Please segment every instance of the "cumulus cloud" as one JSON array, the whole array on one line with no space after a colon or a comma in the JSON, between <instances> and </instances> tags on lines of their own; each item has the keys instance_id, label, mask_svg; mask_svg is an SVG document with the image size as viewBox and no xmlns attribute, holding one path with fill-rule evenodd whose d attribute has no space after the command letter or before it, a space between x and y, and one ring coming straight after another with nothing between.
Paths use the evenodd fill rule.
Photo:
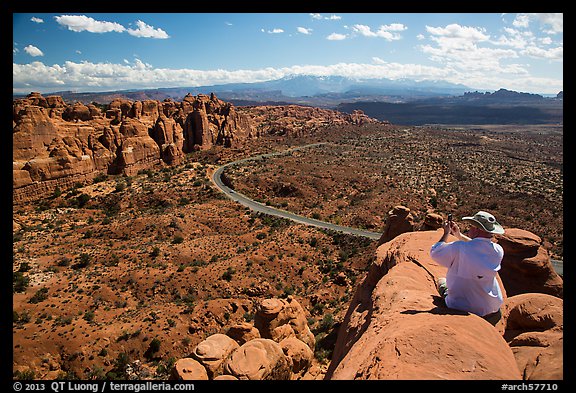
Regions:
<instances>
[{"instance_id":1,"label":"cumulus cloud","mask_svg":"<svg viewBox=\"0 0 576 393\"><path fill-rule=\"evenodd\" d=\"M468 40L471 42L477 42L489 40L490 36L486 35L483 28L479 28L466 26L462 26L458 24L451 24L444 27L434 27L426 26L426 30L431 34L436 37L440 38L444 38L454 40Z\"/></svg>"},{"instance_id":2,"label":"cumulus cloud","mask_svg":"<svg viewBox=\"0 0 576 393\"><path fill-rule=\"evenodd\" d=\"M309 35L312 33L312 29L311 28L297 27L297 31L302 34Z\"/></svg>"},{"instance_id":3,"label":"cumulus cloud","mask_svg":"<svg viewBox=\"0 0 576 393\"><path fill-rule=\"evenodd\" d=\"M120 24L115 22L103 21L96 20L85 15L60 15L54 17L57 23L68 28L70 30L76 32L106 33L113 32L121 33L126 32L134 37L145 38L166 39L171 37L161 28L155 28L140 20L135 21L137 28L127 28Z\"/></svg>"},{"instance_id":4,"label":"cumulus cloud","mask_svg":"<svg viewBox=\"0 0 576 393\"><path fill-rule=\"evenodd\" d=\"M542 28L546 33L551 34L563 33L563 13L522 13L517 15L512 23L514 27L521 28L528 28L531 22L535 21L539 23Z\"/></svg>"},{"instance_id":5,"label":"cumulus cloud","mask_svg":"<svg viewBox=\"0 0 576 393\"><path fill-rule=\"evenodd\" d=\"M33 57L44 56L44 53L38 48L32 45L29 45L25 47L24 50L27 54Z\"/></svg>"},{"instance_id":6,"label":"cumulus cloud","mask_svg":"<svg viewBox=\"0 0 576 393\"><path fill-rule=\"evenodd\" d=\"M393 24L380 26L377 31L372 31L370 27L366 25L358 24L352 26L352 30L357 33L363 36L370 37L376 37L383 38L389 41L398 40L402 38L400 34L396 32L402 31L407 29L403 24L395 23Z\"/></svg>"},{"instance_id":7,"label":"cumulus cloud","mask_svg":"<svg viewBox=\"0 0 576 393\"><path fill-rule=\"evenodd\" d=\"M279 34L284 32L284 30L280 28L275 28L271 30L266 30L262 28L261 31L262 32L270 34Z\"/></svg>"},{"instance_id":8,"label":"cumulus cloud","mask_svg":"<svg viewBox=\"0 0 576 393\"><path fill-rule=\"evenodd\" d=\"M324 16L318 13L312 13L309 15L313 18L311 19L320 20L341 20L341 16L340 16L333 14L329 16Z\"/></svg>"},{"instance_id":9,"label":"cumulus cloud","mask_svg":"<svg viewBox=\"0 0 576 393\"><path fill-rule=\"evenodd\" d=\"M124 26L115 22L102 21L98 21L90 17L83 15L62 15L54 17L56 22L72 31L77 32L87 31L93 33L122 32L126 30Z\"/></svg>"},{"instance_id":10,"label":"cumulus cloud","mask_svg":"<svg viewBox=\"0 0 576 393\"><path fill-rule=\"evenodd\" d=\"M391 63L374 56L373 64L351 63L340 63L329 65L295 65L290 67L276 68L269 67L255 70L205 70L157 68L138 59L133 62L125 60L123 64L82 62L79 63L68 61L61 65L46 65L39 61L28 64L13 64L13 93L28 93L32 91L48 92L63 89L106 91L130 88L149 88L209 85L244 82L257 82L277 79L290 75L339 76L354 78L387 78L391 79L406 78L417 80L445 80L455 83L462 83L468 86L482 86L487 89L498 89L502 87L525 92L530 87L534 91L555 93L563 89L562 80L536 78L521 72L505 76L495 73L464 71L452 66L426 66L419 64Z\"/></svg>"},{"instance_id":11,"label":"cumulus cloud","mask_svg":"<svg viewBox=\"0 0 576 393\"><path fill-rule=\"evenodd\" d=\"M532 31L521 28L511 28L507 27L503 29L503 34L496 40L491 42L498 46L506 46L517 50L520 55L524 55L529 57L557 61L563 61L563 48L562 44L555 43L550 36L538 37L534 35Z\"/></svg>"},{"instance_id":12,"label":"cumulus cloud","mask_svg":"<svg viewBox=\"0 0 576 393\"><path fill-rule=\"evenodd\" d=\"M343 40L347 38L348 37L344 34L334 33L332 33L325 38L328 40Z\"/></svg>"},{"instance_id":13,"label":"cumulus cloud","mask_svg":"<svg viewBox=\"0 0 576 393\"><path fill-rule=\"evenodd\" d=\"M37 23L41 24L39 23L44 23L44 20L40 18L36 17L31 17L30 21L31 20L33 22Z\"/></svg>"},{"instance_id":14,"label":"cumulus cloud","mask_svg":"<svg viewBox=\"0 0 576 393\"><path fill-rule=\"evenodd\" d=\"M159 28L156 29L153 27L140 20L136 21L137 29L127 29L127 32L131 35L138 37L148 38L165 39L169 38L169 35L163 30Z\"/></svg>"}]
</instances>

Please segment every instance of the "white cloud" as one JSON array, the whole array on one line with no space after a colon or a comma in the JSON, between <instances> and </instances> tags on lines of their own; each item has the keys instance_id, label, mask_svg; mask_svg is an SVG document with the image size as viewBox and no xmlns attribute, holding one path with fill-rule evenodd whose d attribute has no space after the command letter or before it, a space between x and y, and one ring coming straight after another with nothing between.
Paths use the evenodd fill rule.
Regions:
<instances>
[{"instance_id":1,"label":"white cloud","mask_svg":"<svg viewBox=\"0 0 576 393\"><path fill-rule=\"evenodd\" d=\"M537 21L543 28L546 33L551 34L563 33L563 13L522 13L517 15L512 23L514 27L521 28L528 28L532 21Z\"/></svg>"},{"instance_id":2,"label":"white cloud","mask_svg":"<svg viewBox=\"0 0 576 393\"><path fill-rule=\"evenodd\" d=\"M527 14L518 14L512 23L514 27L521 28L525 28L529 26L530 20L529 15Z\"/></svg>"},{"instance_id":3,"label":"white cloud","mask_svg":"<svg viewBox=\"0 0 576 393\"><path fill-rule=\"evenodd\" d=\"M300 33L307 35L310 35L312 33L312 29L311 28L297 27L297 31Z\"/></svg>"},{"instance_id":4,"label":"white cloud","mask_svg":"<svg viewBox=\"0 0 576 393\"><path fill-rule=\"evenodd\" d=\"M61 15L54 17L57 23L67 27L70 31L79 32L86 31L94 33L121 32L126 31L125 27L115 22L99 21L84 15Z\"/></svg>"},{"instance_id":5,"label":"white cloud","mask_svg":"<svg viewBox=\"0 0 576 393\"><path fill-rule=\"evenodd\" d=\"M37 23L41 24L39 23L44 23L44 20L40 18L35 17L31 17L30 21L31 20L33 22Z\"/></svg>"},{"instance_id":6,"label":"white cloud","mask_svg":"<svg viewBox=\"0 0 576 393\"><path fill-rule=\"evenodd\" d=\"M342 18L341 16L333 14L329 16L324 16L318 13L312 13L309 15L313 18L311 19L320 20L341 20Z\"/></svg>"},{"instance_id":7,"label":"white cloud","mask_svg":"<svg viewBox=\"0 0 576 393\"><path fill-rule=\"evenodd\" d=\"M383 38L389 41L398 40L402 38L400 34L394 32L402 31L407 29L403 24L395 23L390 25L384 25L380 26L378 30L373 32L370 27L366 25L358 24L351 27L353 31L367 37L378 37Z\"/></svg>"},{"instance_id":8,"label":"white cloud","mask_svg":"<svg viewBox=\"0 0 576 393\"><path fill-rule=\"evenodd\" d=\"M275 28L271 30L266 30L262 28L261 31L269 34L279 34L284 32L284 30L280 28Z\"/></svg>"},{"instance_id":9,"label":"white cloud","mask_svg":"<svg viewBox=\"0 0 576 393\"><path fill-rule=\"evenodd\" d=\"M147 38L166 39L170 37L165 31L159 28L155 29L151 26L140 20L136 21L137 29L127 29L127 32L131 35L138 37Z\"/></svg>"},{"instance_id":10,"label":"white cloud","mask_svg":"<svg viewBox=\"0 0 576 393\"><path fill-rule=\"evenodd\" d=\"M99 21L84 15L61 15L54 17L58 24L66 27L70 30L76 32L81 32L85 31L93 33L101 33L116 32L120 33L125 32L133 36L143 38L147 38L166 39L171 37L161 28L155 28L140 20L135 21L137 28L126 28L119 23L106 21Z\"/></svg>"},{"instance_id":11,"label":"white cloud","mask_svg":"<svg viewBox=\"0 0 576 393\"><path fill-rule=\"evenodd\" d=\"M551 34L563 33L563 13L544 13L542 14L536 14L537 19L544 25L550 26L550 29L546 31Z\"/></svg>"},{"instance_id":12,"label":"white cloud","mask_svg":"<svg viewBox=\"0 0 576 393\"><path fill-rule=\"evenodd\" d=\"M347 36L343 34L336 33L332 33L325 38L328 40L343 40L347 38Z\"/></svg>"},{"instance_id":13,"label":"white cloud","mask_svg":"<svg viewBox=\"0 0 576 393\"><path fill-rule=\"evenodd\" d=\"M484 33L484 29L458 25L460 24L450 24L443 28L441 27L434 27L426 26L426 30L431 34L437 37L443 37L448 39L461 40L468 40L472 42L479 42L488 40L491 37Z\"/></svg>"},{"instance_id":14,"label":"white cloud","mask_svg":"<svg viewBox=\"0 0 576 393\"><path fill-rule=\"evenodd\" d=\"M563 89L562 79L535 78L521 71L504 75L496 73L487 73L482 70L461 70L456 67L442 65L438 67L417 64L393 63L375 57L371 59L376 64L341 63L324 66L318 65L309 65L274 68L270 67L256 70L205 70L156 68L137 59L132 63L119 64L82 62L78 63L68 61L62 66L56 64L49 66L37 61L27 64L13 64L13 93L28 93L32 91L48 92L62 89L98 91L106 91L130 88L145 88L193 86L243 82L256 82L277 79L289 75L343 76L353 78L387 78L391 79L406 78L417 80L446 80L453 83L462 83L468 86L495 90L501 87L518 91L529 91L554 94Z\"/></svg>"},{"instance_id":15,"label":"white cloud","mask_svg":"<svg viewBox=\"0 0 576 393\"><path fill-rule=\"evenodd\" d=\"M32 45L29 45L24 48L24 51L28 54L33 57L44 56L44 53L38 48Z\"/></svg>"},{"instance_id":16,"label":"white cloud","mask_svg":"<svg viewBox=\"0 0 576 393\"><path fill-rule=\"evenodd\" d=\"M518 50L519 54L533 58L550 60L555 61L563 61L563 47L561 43L551 47L551 46L555 44L550 36L540 37L535 37L531 31L511 28L504 28L503 30L504 34L500 36L497 40L492 42L494 44L500 46L507 46Z\"/></svg>"},{"instance_id":17,"label":"white cloud","mask_svg":"<svg viewBox=\"0 0 576 393\"><path fill-rule=\"evenodd\" d=\"M557 47L546 49L541 48L536 46L528 46L525 50L521 51L521 54L534 58L537 58L551 60L559 60L559 61L563 60L563 47Z\"/></svg>"}]
</instances>

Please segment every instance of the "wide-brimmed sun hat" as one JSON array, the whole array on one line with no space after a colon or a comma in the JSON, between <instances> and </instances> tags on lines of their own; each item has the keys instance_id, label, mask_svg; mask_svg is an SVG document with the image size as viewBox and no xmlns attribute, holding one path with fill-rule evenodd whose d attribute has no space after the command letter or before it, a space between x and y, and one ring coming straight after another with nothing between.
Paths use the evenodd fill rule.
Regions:
<instances>
[{"instance_id":1,"label":"wide-brimmed sun hat","mask_svg":"<svg viewBox=\"0 0 576 393\"><path fill-rule=\"evenodd\" d=\"M495 217L491 214L484 211L480 211L473 216L469 217L463 217L462 220L470 222L473 225L487 232L495 234L502 234L505 232L503 227L497 222Z\"/></svg>"}]
</instances>

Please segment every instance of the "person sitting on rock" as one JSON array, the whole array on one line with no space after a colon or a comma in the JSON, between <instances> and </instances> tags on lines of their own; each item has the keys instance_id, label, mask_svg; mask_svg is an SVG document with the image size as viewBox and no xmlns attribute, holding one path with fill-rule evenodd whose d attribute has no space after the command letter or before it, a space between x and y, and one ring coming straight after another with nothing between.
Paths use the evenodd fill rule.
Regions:
<instances>
[{"instance_id":1,"label":"person sitting on rock","mask_svg":"<svg viewBox=\"0 0 576 393\"><path fill-rule=\"evenodd\" d=\"M461 218L472 225L468 232L469 237L461 233L458 225L449 219L443 223L443 234L439 241L432 245L430 255L434 261L448 268L446 277L437 279L437 288L447 307L473 313L480 316L495 325L501 317L500 308L503 302L502 292L496 277L501 265L504 254L503 247L491 240L493 234L503 234L504 230L491 213L480 211L473 216ZM448 234L454 235L459 241L447 242Z\"/></svg>"}]
</instances>

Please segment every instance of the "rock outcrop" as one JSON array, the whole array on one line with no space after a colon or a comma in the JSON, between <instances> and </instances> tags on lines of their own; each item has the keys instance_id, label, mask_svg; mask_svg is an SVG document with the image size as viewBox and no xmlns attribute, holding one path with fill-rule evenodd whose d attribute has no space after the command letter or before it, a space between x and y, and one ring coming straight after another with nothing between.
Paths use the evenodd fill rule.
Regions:
<instances>
[{"instance_id":1,"label":"rock outcrop","mask_svg":"<svg viewBox=\"0 0 576 393\"><path fill-rule=\"evenodd\" d=\"M180 163L186 153L200 149L208 149L216 145L234 147L258 136L251 119L238 112L231 104L220 100L214 95L188 95L179 103L168 100L163 102L151 100L135 101L115 99L102 111L97 105L77 103L68 105L58 96L43 97L40 93L32 93L25 98L13 101L13 203L25 202L48 196L58 187L62 189L70 188L73 184L91 182L98 174L117 174L134 175L140 170L165 164L171 165Z\"/></svg>"},{"instance_id":2,"label":"rock outcrop","mask_svg":"<svg viewBox=\"0 0 576 393\"><path fill-rule=\"evenodd\" d=\"M430 246L440 237L440 230L404 233L377 248L377 257L365 279L357 289L340 329L333 356L326 379L520 379L521 375L512 351L500 333L490 323L475 315L447 309L436 292L435 279L445 275L445 269L432 261L429 255Z\"/></svg>"},{"instance_id":3,"label":"rock outcrop","mask_svg":"<svg viewBox=\"0 0 576 393\"><path fill-rule=\"evenodd\" d=\"M224 334L219 333L211 335L197 345L190 356L176 361L170 378L180 380L204 379L217 380L223 379L242 380L288 380L303 379L312 364L315 339L308 326L304 309L292 295L285 299L271 298L259 302L253 325L246 322L230 326Z\"/></svg>"},{"instance_id":4,"label":"rock outcrop","mask_svg":"<svg viewBox=\"0 0 576 393\"><path fill-rule=\"evenodd\" d=\"M496 236L496 240L504 248L504 257L502 263L502 268L500 274L509 294L513 295L530 292L543 293L562 298L563 296L563 280L555 271L550 259L548 252L542 245L542 241L540 237L528 231L515 228L507 228L505 234Z\"/></svg>"},{"instance_id":5,"label":"rock outcrop","mask_svg":"<svg viewBox=\"0 0 576 393\"><path fill-rule=\"evenodd\" d=\"M335 126L351 124L358 125L369 123L379 123L379 121L368 116L363 111L357 110L350 114L322 108L294 105L286 105L282 106L261 106L241 108L237 109L242 113L244 113L249 117L257 124L257 129L263 134L299 137L312 134L318 130L330 126Z\"/></svg>"},{"instance_id":6,"label":"rock outcrop","mask_svg":"<svg viewBox=\"0 0 576 393\"><path fill-rule=\"evenodd\" d=\"M357 289L341 326L326 379L562 379L562 344L562 299L542 293L529 293L508 297L505 281L499 277L505 301L500 322L495 326L475 315L447 308L437 293L435 283L437 278L445 276L446 268L438 265L429 256L430 247L441 237L442 229L434 231L417 231L404 233L378 247L376 258L364 280ZM516 230L506 230L510 234L515 234Z\"/></svg>"},{"instance_id":7,"label":"rock outcrop","mask_svg":"<svg viewBox=\"0 0 576 393\"><path fill-rule=\"evenodd\" d=\"M523 380L563 380L563 300L554 296L538 293L524 293L508 298L503 308L503 317L499 325L504 331L504 337L514 353L518 366L522 373Z\"/></svg>"}]
</instances>

